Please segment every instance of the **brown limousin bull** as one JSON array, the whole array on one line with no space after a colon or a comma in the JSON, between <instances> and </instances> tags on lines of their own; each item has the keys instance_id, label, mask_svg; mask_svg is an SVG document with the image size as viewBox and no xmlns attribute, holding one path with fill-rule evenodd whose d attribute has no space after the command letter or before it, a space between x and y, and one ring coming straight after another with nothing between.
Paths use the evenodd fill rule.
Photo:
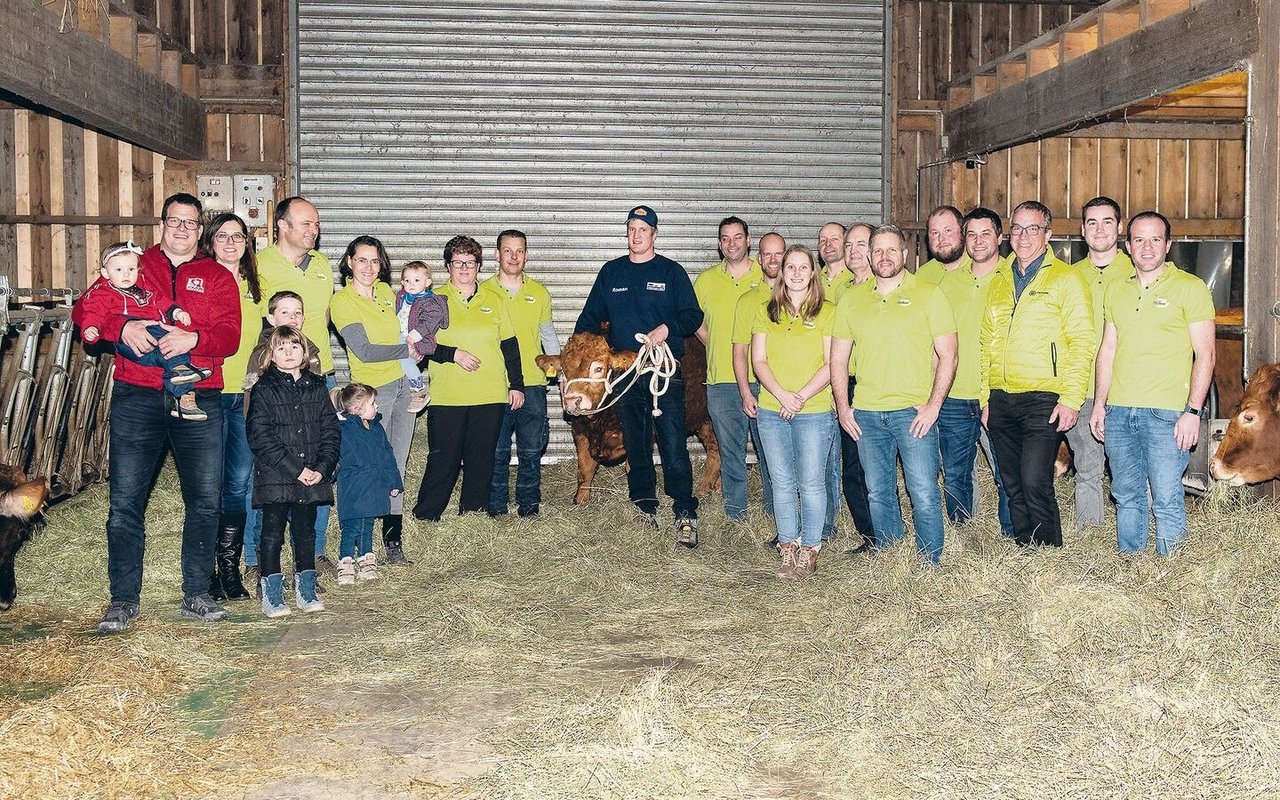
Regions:
<instances>
[{"instance_id":1,"label":"brown limousin bull","mask_svg":"<svg viewBox=\"0 0 1280 800\"><path fill-rule=\"evenodd\" d=\"M1280 477L1280 364L1269 364L1258 369L1249 380L1237 412L1231 420L1222 442L1210 463L1210 471L1215 479L1237 486L1263 482Z\"/></svg>"},{"instance_id":2,"label":"brown limousin bull","mask_svg":"<svg viewBox=\"0 0 1280 800\"><path fill-rule=\"evenodd\" d=\"M601 406L604 384L575 382L562 398L564 409L569 412L577 452L578 486L573 498L574 505L589 502L593 478L601 465L613 466L624 461L626 452L619 420L612 408L594 415L580 415L572 412L592 410ZM707 410L705 348L695 336L686 337L684 357L681 362L686 394L686 429L703 443L707 458L704 474L694 492L700 496L721 489L719 450ZM638 354L629 351L613 352L603 335L577 332L568 340L559 356L537 356L539 368L557 371L566 381L575 378L601 378L624 371L632 365Z\"/></svg>"},{"instance_id":3,"label":"brown limousin bull","mask_svg":"<svg viewBox=\"0 0 1280 800\"><path fill-rule=\"evenodd\" d=\"M14 561L18 551L31 534L45 505L47 497L47 484L44 478L28 479L21 469L0 464L0 611L11 609L17 594Z\"/></svg>"}]
</instances>

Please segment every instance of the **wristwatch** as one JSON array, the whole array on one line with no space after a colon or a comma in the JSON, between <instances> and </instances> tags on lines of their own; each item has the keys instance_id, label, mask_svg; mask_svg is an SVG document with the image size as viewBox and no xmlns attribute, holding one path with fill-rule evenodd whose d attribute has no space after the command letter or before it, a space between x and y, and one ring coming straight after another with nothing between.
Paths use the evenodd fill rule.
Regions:
<instances>
[{"instance_id":1,"label":"wristwatch","mask_svg":"<svg viewBox=\"0 0 1280 800\"><path fill-rule=\"evenodd\" d=\"M1201 416L1201 409L1191 406L1189 403L1184 409L1184 413L1188 413L1193 414L1197 416Z\"/></svg>"}]
</instances>

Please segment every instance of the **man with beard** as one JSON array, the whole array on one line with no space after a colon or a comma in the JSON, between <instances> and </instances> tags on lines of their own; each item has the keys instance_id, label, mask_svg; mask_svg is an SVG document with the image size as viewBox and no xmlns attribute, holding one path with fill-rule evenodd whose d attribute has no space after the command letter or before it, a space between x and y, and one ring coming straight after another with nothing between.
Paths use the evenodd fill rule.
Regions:
<instances>
[{"instance_id":1,"label":"man with beard","mask_svg":"<svg viewBox=\"0 0 1280 800\"><path fill-rule=\"evenodd\" d=\"M1100 196L1092 199L1083 206L1081 217L1081 234L1089 249L1088 255L1072 265L1084 278L1091 289L1094 330L1098 342L1102 341L1104 296L1112 283L1127 280L1135 275L1135 267L1129 256L1119 246L1119 240L1124 231L1124 220L1118 202L1108 197ZM1096 439L1087 424L1078 424L1065 433L1072 452L1076 476L1075 492L1077 532L1082 532L1085 526L1102 524L1104 503L1103 480L1105 469L1104 445ZM1080 412L1081 420L1090 420L1094 410L1094 371L1090 370L1087 394Z\"/></svg>"},{"instance_id":2,"label":"man with beard","mask_svg":"<svg viewBox=\"0 0 1280 800\"><path fill-rule=\"evenodd\" d=\"M904 537L904 524L898 496L897 465L900 456L911 502L918 552L935 565L939 562L943 545L943 527L937 479L939 467L938 435L935 423L958 366L956 328L949 302L938 288L905 271L905 237L895 225L877 227L871 238L871 265L875 278L849 290L838 306L831 346L830 368L839 424L859 443L859 456L866 474L877 548L885 547ZM852 353L858 381L852 401L848 394L848 362Z\"/></svg>"},{"instance_id":3,"label":"man with beard","mask_svg":"<svg viewBox=\"0 0 1280 800\"><path fill-rule=\"evenodd\" d=\"M694 283L694 291L703 313L703 321L696 333L707 349L707 396L708 410L721 453L721 472L726 518L732 522L745 522L747 510L746 446L749 433L749 421L734 373L732 335L739 298L760 286L763 280L761 264L751 255L751 239L746 221L731 215L720 222L718 230L719 249L723 261L701 272Z\"/></svg>"},{"instance_id":4,"label":"man with beard","mask_svg":"<svg viewBox=\"0 0 1280 800\"><path fill-rule=\"evenodd\" d=\"M762 278L758 286L744 293L737 301L732 336L732 354L734 375L743 411L749 421L748 425L760 472L766 513L772 517L774 513L771 482L762 446L759 439L757 423L759 384L750 365L749 354L751 327L759 307L768 302L781 271L786 244L784 238L776 232L769 232L760 239L759 256ZM771 544L776 545L776 536Z\"/></svg>"},{"instance_id":5,"label":"man with beard","mask_svg":"<svg viewBox=\"0 0 1280 800\"><path fill-rule=\"evenodd\" d=\"M940 284L944 275L958 268L966 261L964 225L964 219L958 209L949 205L936 207L930 214L927 223L927 236L928 248L931 259L920 266L915 273L918 278L935 285Z\"/></svg>"},{"instance_id":6,"label":"man with beard","mask_svg":"<svg viewBox=\"0 0 1280 800\"><path fill-rule=\"evenodd\" d=\"M846 268L844 257L844 245L845 227L839 222L828 222L820 228L818 238L818 254L823 268L821 275L825 299L835 303L852 277Z\"/></svg>"}]
</instances>

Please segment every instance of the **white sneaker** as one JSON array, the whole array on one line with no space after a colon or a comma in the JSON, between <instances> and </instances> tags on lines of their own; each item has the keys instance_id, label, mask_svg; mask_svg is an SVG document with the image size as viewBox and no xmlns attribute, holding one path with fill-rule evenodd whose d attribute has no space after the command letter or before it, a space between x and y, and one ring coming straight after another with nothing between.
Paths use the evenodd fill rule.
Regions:
<instances>
[{"instance_id":1,"label":"white sneaker","mask_svg":"<svg viewBox=\"0 0 1280 800\"><path fill-rule=\"evenodd\" d=\"M365 554L358 559L358 572L356 576L358 580L365 581L375 580L380 577L375 553L371 552Z\"/></svg>"},{"instance_id":2,"label":"white sneaker","mask_svg":"<svg viewBox=\"0 0 1280 800\"><path fill-rule=\"evenodd\" d=\"M349 557L344 557L338 562L336 581L338 585L353 585L356 580L357 569L354 559Z\"/></svg>"}]
</instances>

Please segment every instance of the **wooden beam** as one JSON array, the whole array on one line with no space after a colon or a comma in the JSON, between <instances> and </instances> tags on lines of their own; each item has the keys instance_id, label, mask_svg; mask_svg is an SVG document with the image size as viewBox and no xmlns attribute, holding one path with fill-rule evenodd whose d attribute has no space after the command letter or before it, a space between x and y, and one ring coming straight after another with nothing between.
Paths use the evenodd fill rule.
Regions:
<instances>
[{"instance_id":1,"label":"wooden beam","mask_svg":"<svg viewBox=\"0 0 1280 800\"><path fill-rule=\"evenodd\" d=\"M0 3L0 87L34 105L45 107L119 138L171 157L193 159L203 154L204 116L198 101L164 82L158 75L148 73L135 63L77 30L59 31L58 18L28 0Z\"/></svg>"},{"instance_id":2,"label":"wooden beam","mask_svg":"<svg viewBox=\"0 0 1280 800\"><path fill-rule=\"evenodd\" d=\"M207 113L252 113L284 116L284 81L283 67L239 64L215 64L204 67L201 71L201 99Z\"/></svg>"},{"instance_id":3,"label":"wooden beam","mask_svg":"<svg viewBox=\"0 0 1280 800\"><path fill-rule=\"evenodd\" d=\"M1247 267L1245 281L1245 369L1251 373L1259 366L1280 360L1280 322L1276 314L1280 296L1280 228L1280 39L1273 34L1280 25L1280 4L1260 1L1258 12L1260 29L1274 32L1264 37L1249 66L1250 123L1247 146L1245 263Z\"/></svg>"},{"instance_id":4,"label":"wooden beam","mask_svg":"<svg viewBox=\"0 0 1280 800\"><path fill-rule=\"evenodd\" d=\"M1128 138L1151 139L1206 140L1240 140L1244 138L1245 128L1243 123L1233 122L1226 123L1162 121L1123 121L1117 120L1082 126L1057 135L1064 137L1079 138Z\"/></svg>"},{"instance_id":5,"label":"wooden beam","mask_svg":"<svg viewBox=\"0 0 1280 800\"><path fill-rule=\"evenodd\" d=\"M1205 0L1185 11L1169 16L1122 39L1100 47L1050 71L1036 75L946 114L944 127L949 137L948 156L956 159L989 152L1035 139L1232 69L1256 50L1259 42L1258 7L1254 0Z\"/></svg>"}]
</instances>

